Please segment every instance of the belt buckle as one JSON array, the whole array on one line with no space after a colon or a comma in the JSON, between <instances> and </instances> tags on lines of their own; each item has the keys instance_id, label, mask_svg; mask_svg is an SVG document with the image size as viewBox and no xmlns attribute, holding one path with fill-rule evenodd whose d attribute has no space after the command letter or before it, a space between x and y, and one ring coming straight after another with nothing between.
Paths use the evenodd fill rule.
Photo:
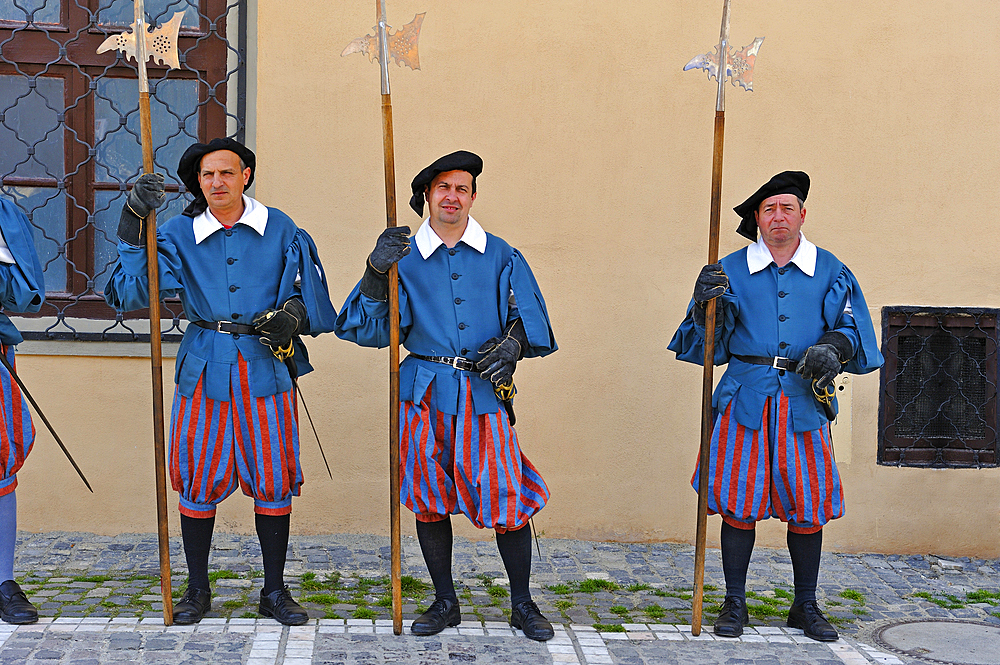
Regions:
<instances>
[{"instance_id":1,"label":"belt buckle","mask_svg":"<svg viewBox=\"0 0 1000 665\"><path fill-rule=\"evenodd\" d=\"M471 360L463 357L454 357L451 364L453 368L464 371L470 371L473 369L474 365Z\"/></svg>"},{"instance_id":2,"label":"belt buckle","mask_svg":"<svg viewBox=\"0 0 1000 665\"><path fill-rule=\"evenodd\" d=\"M231 334L232 334L231 331L227 330L223 330L222 327L224 323L231 323L227 321L217 321L216 324L216 331L220 333Z\"/></svg>"},{"instance_id":3,"label":"belt buckle","mask_svg":"<svg viewBox=\"0 0 1000 665\"><path fill-rule=\"evenodd\" d=\"M788 368L787 364L790 359L786 357L775 356L772 363L772 368L780 370L787 370ZM779 361L784 361L784 366L779 366Z\"/></svg>"}]
</instances>

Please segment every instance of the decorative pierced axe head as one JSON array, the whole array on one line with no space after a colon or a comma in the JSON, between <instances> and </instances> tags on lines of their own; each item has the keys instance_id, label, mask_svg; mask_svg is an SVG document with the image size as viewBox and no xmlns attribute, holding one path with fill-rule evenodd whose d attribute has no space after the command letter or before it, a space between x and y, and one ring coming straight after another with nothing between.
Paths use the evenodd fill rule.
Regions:
<instances>
[{"instance_id":1,"label":"decorative pierced axe head","mask_svg":"<svg viewBox=\"0 0 1000 665\"><path fill-rule=\"evenodd\" d=\"M178 52L178 34L185 12L176 12L170 20L151 32L145 30L146 51L149 56L172 69L180 68ZM109 36L100 46L97 50L98 54L113 50L121 51L125 58L137 60L136 49L136 38L137 30L134 22L129 33L125 32Z\"/></svg>"},{"instance_id":2,"label":"decorative pierced axe head","mask_svg":"<svg viewBox=\"0 0 1000 665\"><path fill-rule=\"evenodd\" d=\"M404 26L401 30L388 34L388 47L389 57L395 59L397 65L405 65L415 70L419 70L418 40L421 26L425 13L415 14L412 21ZM351 41L341 54L342 57L353 53L363 53L373 62L379 59L379 51L378 36L367 35ZM378 32L377 26L374 31Z\"/></svg>"},{"instance_id":3,"label":"decorative pierced axe head","mask_svg":"<svg viewBox=\"0 0 1000 665\"><path fill-rule=\"evenodd\" d=\"M739 85L748 91L752 91L752 80L753 70L757 54L764 38L756 38L752 43L736 53L727 48L726 61L727 67L725 75L730 78L733 85ZM719 48L717 45L714 53L708 53L696 56L685 65L684 71L692 69L703 69L707 71L708 77L718 79Z\"/></svg>"}]
</instances>

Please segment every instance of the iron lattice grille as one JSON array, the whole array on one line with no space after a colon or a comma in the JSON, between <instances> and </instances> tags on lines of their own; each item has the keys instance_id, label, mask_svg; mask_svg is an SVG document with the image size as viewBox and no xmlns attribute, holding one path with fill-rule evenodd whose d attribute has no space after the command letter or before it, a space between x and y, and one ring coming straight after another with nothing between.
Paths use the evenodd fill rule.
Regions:
<instances>
[{"instance_id":1,"label":"iron lattice grille","mask_svg":"<svg viewBox=\"0 0 1000 665\"><path fill-rule=\"evenodd\" d=\"M45 272L47 303L37 316L43 323L24 337L33 339L135 340L145 338L130 321L147 317L146 311L119 315L104 303L103 290L117 257L116 227L130 183L142 172L136 65L117 52L95 53L107 36L124 31L134 20L132 0L0 0L0 194L12 200L26 213L35 230L35 244ZM244 139L246 108L246 0L145 0L149 24L162 25L177 12L184 11L178 42L180 69L169 70L151 61L146 65L149 72L155 166L167 179L167 202L157 213L162 220L179 213L190 198L175 172L180 155L192 143L223 135ZM182 314L179 301L168 301L163 309L165 339L179 339ZM107 325L79 325L86 319L107 320Z\"/></svg>"},{"instance_id":2,"label":"iron lattice grille","mask_svg":"<svg viewBox=\"0 0 1000 665\"><path fill-rule=\"evenodd\" d=\"M883 308L883 331L885 363L882 367L878 463L887 465L949 468L998 466L997 375L997 309L935 309L904 307Z\"/></svg>"}]
</instances>

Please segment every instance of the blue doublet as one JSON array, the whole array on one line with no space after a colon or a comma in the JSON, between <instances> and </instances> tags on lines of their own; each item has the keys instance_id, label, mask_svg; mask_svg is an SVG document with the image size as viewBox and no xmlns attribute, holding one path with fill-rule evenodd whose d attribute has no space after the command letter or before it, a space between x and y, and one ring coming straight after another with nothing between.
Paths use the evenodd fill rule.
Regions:
<instances>
[{"instance_id":1,"label":"blue doublet","mask_svg":"<svg viewBox=\"0 0 1000 665\"><path fill-rule=\"evenodd\" d=\"M408 351L425 356L459 356L479 361L478 348L490 338L502 336L506 323L521 317L529 343L524 357L542 357L558 349L540 289L527 263L518 251L498 237L486 233L487 241L483 254L461 241L452 249L441 244L426 260L418 251L413 251L398 262L400 309L400 341ZM432 382L439 410L450 415L462 413L459 398L461 383L467 376L470 380L475 416L494 413L501 407L491 384L474 373L463 372L448 366L407 356L400 366L400 400L419 402ZM347 298L337 319L335 332L340 337L363 346L382 348L389 344L388 303L375 300L361 293L359 283Z\"/></svg>"},{"instance_id":2,"label":"blue doublet","mask_svg":"<svg viewBox=\"0 0 1000 665\"><path fill-rule=\"evenodd\" d=\"M192 218L180 214L157 227L160 298L179 296L188 320L236 322L249 325L256 315L270 308L278 308L292 296L301 296L308 312L308 334L315 336L332 330L337 313L329 299L326 276L312 238L279 209L267 208L267 219L263 234L240 222L230 229L218 230L196 244ZM256 336L230 335L188 324L176 360L175 381L182 396L191 397L202 374L208 399L229 401L231 368L240 354L248 363L254 397L266 397L291 390L289 371ZM119 259L104 292L107 302L120 312L148 307L148 287L146 249L118 242ZM300 375L311 371L303 345L297 345L295 357Z\"/></svg>"},{"instance_id":3,"label":"blue doublet","mask_svg":"<svg viewBox=\"0 0 1000 665\"><path fill-rule=\"evenodd\" d=\"M841 332L849 339L855 352L843 371L858 374L868 373L880 367L883 361L865 300L859 284L851 271L830 252L818 248L814 274L811 278L794 262L780 268L773 263L752 275L748 266L746 247L725 257L721 262L729 280L729 288L719 300L725 319L721 334L715 344L715 364L728 366L713 395L713 410L720 415L732 401L734 415L738 423L753 430L761 430L765 401L783 392L788 399L793 432L817 430L827 422L822 407L813 395L811 384L795 373L738 361L733 355L774 357L779 356L797 360L827 331ZM704 327L694 323L690 301L686 316L667 347L681 360L701 365L704 358Z\"/></svg>"},{"instance_id":4,"label":"blue doublet","mask_svg":"<svg viewBox=\"0 0 1000 665\"><path fill-rule=\"evenodd\" d=\"M24 213L13 203L0 197L0 233L16 263L0 263L0 305L6 310L17 312L38 312L44 301L45 289L43 272L33 242L33 229ZM23 337L6 314L0 313L0 343L7 345L14 345L23 341Z\"/></svg>"}]
</instances>

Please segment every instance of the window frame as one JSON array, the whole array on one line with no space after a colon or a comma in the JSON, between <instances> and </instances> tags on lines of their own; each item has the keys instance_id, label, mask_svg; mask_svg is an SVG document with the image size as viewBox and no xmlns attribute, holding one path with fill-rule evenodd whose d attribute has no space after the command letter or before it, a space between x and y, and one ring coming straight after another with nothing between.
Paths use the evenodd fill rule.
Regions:
<instances>
[{"instance_id":1,"label":"window frame","mask_svg":"<svg viewBox=\"0 0 1000 665\"><path fill-rule=\"evenodd\" d=\"M878 465L937 468L983 468L1000 466L1000 424L997 405L998 365L998 341L1000 337L1000 309L982 308L938 308L907 306L887 306L882 308L883 350L885 361L880 373L880 393L877 461ZM897 432L897 425L906 406L897 403L897 380L905 363L899 356L899 339L913 335L927 338L940 331L945 331L957 338L974 337L987 339L984 362L985 400L980 412L985 425L984 437L948 438L904 435ZM952 375L945 373L946 377L960 383ZM943 409L947 402L940 402L939 410ZM943 366L939 371L948 372Z\"/></svg>"},{"instance_id":2,"label":"window frame","mask_svg":"<svg viewBox=\"0 0 1000 665\"><path fill-rule=\"evenodd\" d=\"M55 317L59 322L68 318L114 320L148 318L148 311L129 312L122 317L105 303L101 290L108 274L96 275L96 242L104 240L94 218L97 191L126 191L126 184L96 180L98 170L95 119L97 81L102 78L138 79L134 61L126 61L116 50L97 55L96 49L108 36L123 31L127 26L97 24L95 19L102 0L62 0L59 24L0 20L0 75L22 75L29 81L42 74L64 80L64 107L60 124L63 136L64 178L31 178L0 174L0 187L38 187L65 193L66 240L60 250L67 260L65 290L47 292L45 306L36 314L16 314L28 318ZM146 65L152 91L156 82L164 78L198 80L198 138L225 136L233 116L226 101L228 92L245 86L245 26L246 0L198 0L199 19L197 27L181 27L178 39L181 69L171 70L150 60ZM234 8L239 13L238 34L227 40L227 23ZM163 319L178 319L181 307L175 303L163 309ZM236 52L241 59L238 72L229 72L229 56ZM150 21L157 25L169 18L169 7L164 16L152 16ZM184 185L168 184L167 191L185 193ZM243 131L245 118L235 117L240 135ZM157 164L173 173L177 165ZM137 109L124 111L130 120ZM236 111L245 115L245 103Z\"/></svg>"}]
</instances>

